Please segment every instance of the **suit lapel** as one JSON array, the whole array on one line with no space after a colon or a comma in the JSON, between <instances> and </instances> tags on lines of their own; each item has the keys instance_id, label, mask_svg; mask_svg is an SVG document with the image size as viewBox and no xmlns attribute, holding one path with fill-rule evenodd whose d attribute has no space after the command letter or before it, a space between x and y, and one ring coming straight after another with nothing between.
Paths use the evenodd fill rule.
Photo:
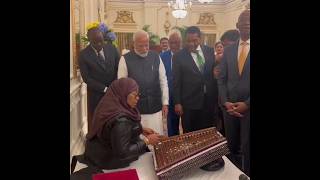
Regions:
<instances>
[{"instance_id":1,"label":"suit lapel","mask_svg":"<svg viewBox=\"0 0 320 180\"><path fill-rule=\"evenodd\" d=\"M241 76L243 75L245 71L249 68L250 64L250 50L249 50L245 63L243 68Z\"/></svg>"},{"instance_id":2,"label":"suit lapel","mask_svg":"<svg viewBox=\"0 0 320 180\"><path fill-rule=\"evenodd\" d=\"M233 71L236 72L238 78L240 77L239 73L238 64L238 47L239 41L237 41L237 43L232 47L230 48L234 48L231 51L232 55L231 53L231 63L230 61L231 67L233 67Z\"/></svg>"},{"instance_id":3,"label":"suit lapel","mask_svg":"<svg viewBox=\"0 0 320 180\"><path fill-rule=\"evenodd\" d=\"M209 57L214 55L211 55L209 50L204 46L201 46L201 47L203 54L205 62L204 67L204 73L202 74L212 73L212 69L211 69L213 65L212 63L214 63L213 61L213 59L211 63L210 58L212 59L212 58L214 57Z\"/></svg>"},{"instance_id":4,"label":"suit lapel","mask_svg":"<svg viewBox=\"0 0 320 180\"><path fill-rule=\"evenodd\" d=\"M233 49L234 48L231 52L232 52L232 57L230 58L234 59L229 63L233 63L234 64L230 66L235 68L234 70L236 73L239 79L240 79L242 75L243 75L245 70L249 68L248 67L250 64L250 49L249 51L243 68L241 75L239 74L238 59L238 53L239 45L239 40L234 47L233 45Z\"/></svg>"},{"instance_id":5,"label":"suit lapel","mask_svg":"<svg viewBox=\"0 0 320 180\"><path fill-rule=\"evenodd\" d=\"M185 48L186 51L187 59L189 59L189 62L194 70L197 72L198 72L199 75L201 75L201 73L198 67L194 61L194 60L190 52L186 49Z\"/></svg>"},{"instance_id":6,"label":"suit lapel","mask_svg":"<svg viewBox=\"0 0 320 180\"><path fill-rule=\"evenodd\" d=\"M96 53L90 45L89 48L89 53L90 59L94 60L97 65L98 63L98 67L99 65L104 71L104 68L100 61L99 61L98 57Z\"/></svg>"},{"instance_id":7,"label":"suit lapel","mask_svg":"<svg viewBox=\"0 0 320 180\"><path fill-rule=\"evenodd\" d=\"M107 66L106 67L107 69L111 67L112 67L113 62L111 60L113 59L109 56L112 54L108 52L108 50L107 46L104 46L103 49L105 60Z\"/></svg>"},{"instance_id":8,"label":"suit lapel","mask_svg":"<svg viewBox=\"0 0 320 180\"><path fill-rule=\"evenodd\" d=\"M204 56L205 63L207 63L209 59L208 54L205 48L203 47L205 46L200 46Z\"/></svg>"},{"instance_id":9,"label":"suit lapel","mask_svg":"<svg viewBox=\"0 0 320 180\"><path fill-rule=\"evenodd\" d=\"M169 58L169 67L171 73L172 70L172 62L173 64L172 60L173 56L172 55L171 50L167 51L169 52L168 56L169 56L168 60Z\"/></svg>"}]
</instances>

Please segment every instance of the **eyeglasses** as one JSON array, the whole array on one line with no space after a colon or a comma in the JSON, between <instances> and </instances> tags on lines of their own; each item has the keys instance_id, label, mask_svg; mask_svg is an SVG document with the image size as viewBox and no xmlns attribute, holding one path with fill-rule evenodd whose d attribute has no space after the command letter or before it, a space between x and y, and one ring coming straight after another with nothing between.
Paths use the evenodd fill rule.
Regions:
<instances>
[{"instance_id":1,"label":"eyeglasses","mask_svg":"<svg viewBox=\"0 0 320 180\"><path fill-rule=\"evenodd\" d=\"M141 95L141 93L136 93L138 94L129 94L134 97L134 98L142 96Z\"/></svg>"}]
</instances>

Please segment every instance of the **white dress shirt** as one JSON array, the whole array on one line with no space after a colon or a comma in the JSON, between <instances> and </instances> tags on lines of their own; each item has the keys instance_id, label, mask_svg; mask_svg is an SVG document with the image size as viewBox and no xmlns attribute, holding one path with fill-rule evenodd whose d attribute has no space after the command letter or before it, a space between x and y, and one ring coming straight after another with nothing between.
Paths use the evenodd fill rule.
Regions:
<instances>
[{"instance_id":1,"label":"white dress shirt","mask_svg":"<svg viewBox=\"0 0 320 180\"><path fill-rule=\"evenodd\" d=\"M200 69L197 59L197 53L191 52L191 55L193 59L199 70L200 70ZM199 44L196 50L200 53L199 54L203 59L205 62L204 54L203 53L200 45ZM204 85L204 93L206 93L206 85Z\"/></svg>"},{"instance_id":2,"label":"white dress shirt","mask_svg":"<svg viewBox=\"0 0 320 180\"><path fill-rule=\"evenodd\" d=\"M169 103L169 98L168 87L166 73L161 57L159 55L160 60L159 71L159 76L160 86L162 93L162 105L168 105ZM121 56L119 63L118 70L118 78L128 77L128 72L126 62L124 56Z\"/></svg>"},{"instance_id":3,"label":"white dress shirt","mask_svg":"<svg viewBox=\"0 0 320 180\"><path fill-rule=\"evenodd\" d=\"M95 48L91 46L94 51L98 57L99 53L103 58L105 61L105 58L103 48L98 52Z\"/></svg>"},{"instance_id":4,"label":"white dress shirt","mask_svg":"<svg viewBox=\"0 0 320 180\"><path fill-rule=\"evenodd\" d=\"M198 68L199 68L199 65L197 59L197 53L191 52L191 56L192 56L194 61ZM205 62L205 59L200 45L199 44L196 50L200 53L199 54L203 59Z\"/></svg>"},{"instance_id":5,"label":"white dress shirt","mask_svg":"<svg viewBox=\"0 0 320 180\"><path fill-rule=\"evenodd\" d=\"M246 41L247 43L246 47L245 45L246 51L245 50L246 54L245 56L246 58L250 50L250 39L249 39ZM238 61L239 59L242 48L243 45L241 45L242 41L243 43L244 41L240 39L239 41L238 50Z\"/></svg>"}]
</instances>

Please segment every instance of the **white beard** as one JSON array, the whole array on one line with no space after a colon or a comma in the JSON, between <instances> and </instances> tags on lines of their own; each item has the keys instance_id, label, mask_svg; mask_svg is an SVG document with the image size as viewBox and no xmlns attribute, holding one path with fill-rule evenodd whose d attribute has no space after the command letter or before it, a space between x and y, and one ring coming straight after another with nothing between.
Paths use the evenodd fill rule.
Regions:
<instances>
[{"instance_id":1,"label":"white beard","mask_svg":"<svg viewBox=\"0 0 320 180\"><path fill-rule=\"evenodd\" d=\"M142 54L138 53L134 48L135 53L140 56L144 58L148 55L148 52Z\"/></svg>"}]
</instances>

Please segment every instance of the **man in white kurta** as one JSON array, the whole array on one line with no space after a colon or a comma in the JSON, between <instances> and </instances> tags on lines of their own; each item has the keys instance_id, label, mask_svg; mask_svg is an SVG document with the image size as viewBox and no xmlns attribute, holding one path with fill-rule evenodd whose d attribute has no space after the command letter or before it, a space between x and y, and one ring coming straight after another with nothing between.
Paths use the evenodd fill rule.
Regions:
<instances>
[{"instance_id":1,"label":"man in white kurta","mask_svg":"<svg viewBox=\"0 0 320 180\"><path fill-rule=\"evenodd\" d=\"M149 50L149 38L148 34L144 31L139 31L134 34L133 40L134 42L134 51L128 53L122 56L119 62L118 73L118 79L124 77L130 77L136 80L139 86L140 95L140 99L138 104L138 108L141 113L141 122L143 127L147 127L152 129L162 135L168 135L164 130L164 126L163 119L166 119L168 111L169 96L168 91L167 79L164 66L161 59L157 53Z\"/></svg>"}]
</instances>

